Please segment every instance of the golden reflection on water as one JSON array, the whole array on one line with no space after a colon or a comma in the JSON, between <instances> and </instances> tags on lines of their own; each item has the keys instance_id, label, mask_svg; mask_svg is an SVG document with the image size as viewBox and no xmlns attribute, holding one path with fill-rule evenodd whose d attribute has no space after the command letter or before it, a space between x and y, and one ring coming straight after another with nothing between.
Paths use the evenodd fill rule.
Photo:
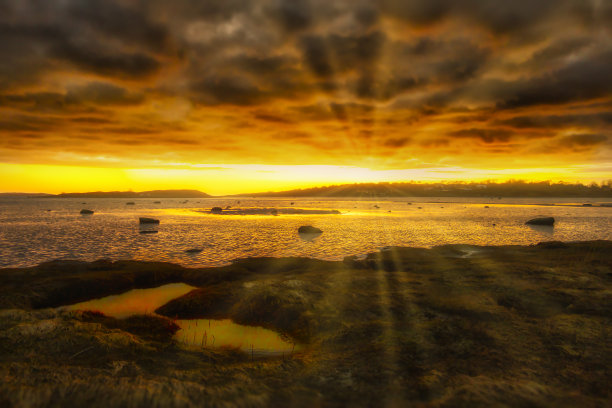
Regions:
<instances>
[{"instance_id":1,"label":"golden reflection on water","mask_svg":"<svg viewBox=\"0 0 612 408\"><path fill-rule=\"evenodd\" d=\"M228 319L220 320L198 319L174 320L181 329L173 336L177 341L192 346L213 348L227 347L252 352L258 356L288 354L298 349L296 345L284 339L276 332L260 327L239 325ZM134 315L154 313L156 309L173 299L177 298L196 288L183 283L174 283L155 288L145 289L134 289L122 294L110 296L83 302L60 308L64 310L89 310L101 312L108 316L118 318L124 318Z\"/></svg>"},{"instance_id":2,"label":"golden reflection on water","mask_svg":"<svg viewBox=\"0 0 612 408\"><path fill-rule=\"evenodd\" d=\"M183 283L174 283L155 288L145 289L134 289L119 295L115 295L83 302L64 307L63 310L86 310L99 311L108 316L119 318L124 318L134 315L152 313L158 308L171 300L181 296L197 288Z\"/></svg>"},{"instance_id":3,"label":"golden reflection on water","mask_svg":"<svg viewBox=\"0 0 612 408\"><path fill-rule=\"evenodd\" d=\"M235 348L256 353L282 353L289 354L296 349L295 344L285 340L276 332L260 327L239 325L228 319L220 320L195 319L191 320L180 320L174 321L182 328L174 335L175 339L181 342L192 346L203 347L224 347Z\"/></svg>"}]
</instances>

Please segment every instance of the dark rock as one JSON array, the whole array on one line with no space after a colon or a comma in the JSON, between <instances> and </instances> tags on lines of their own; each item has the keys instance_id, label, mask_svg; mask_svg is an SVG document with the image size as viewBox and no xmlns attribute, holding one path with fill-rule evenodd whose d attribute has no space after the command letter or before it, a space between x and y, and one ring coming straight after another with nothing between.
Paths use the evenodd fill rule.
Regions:
<instances>
[{"instance_id":1,"label":"dark rock","mask_svg":"<svg viewBox=\"0 0 612 408\"><path fill-rule=\"evenodd\" d=\"M199 253L203 251L203 249L199 248L193 248L185 250L186 253L193 253L191 254Z\"/></svg>"},{"instance_id":2,"label":"dark rock","mask_svg":"<svg viewBox=\"0 0 612 408\"><path fill-rule=\"evenodd\" d=\"M231 209L231 205L230 207L229 205L225 207L225 210L227 210Z\"/></svg>"},{"instance_id":3,"label":"dark rock","mask_svg":"<svg viewBox=\"0 0 612 408\"><path fill-rule=\"evenodd\" d=\"M273 215L278 216L278 211L275 209L273 209L269 212Z\"/></svg>"},{"instance_id":4,"label":"dark rock","mask_svg":"<svg viewBox=\"0 0 612 408\"><path fill-rule=\"evenodd\" d=\"M154 204L161 204L161 201L155 201Z\"/></svg>"},{"instance_id":5,"label":"dark rock","mask_svg":"<svg viewBox=\"0 0 612 408\"><path fill-rule=\"evenodd\" d=\"M311 226L302 226L298 228L298 233L307 234L321 234L323 231L315 227Z\"/></svg>"},{"instance_id":6,"label":"dark rock","mask_svg":"<svg viewBox=\"0 0 612 408\"><path fill-rule=\"evenodd\" d=\"M489 208L489 206L485 205L484 208Z\"/></svg>"},{"instance_id":7,"label":"dark rock","mask_svg":"<svg viewBox=\"0 0 612 408\"><path fill-rule=\"evenodd\" d=\"M159 220L151 218L144 217L140 217L139 219L139 223L142 224L159 224L160 222Z\"/></svg>"},{"instance_id":8,"label":"dark rock","mask_svg":"<svg viewBox=\"0 0 612 408\"><path fill-rule=\"evenodd\" d=\"M87 215L94 214L94 211L92 210L86 209L82 209L80 212L80 214Z\"/></svg>"},{"instance_id":9,"label":"dark rock","mask_svg":"<svg viewBox=\"0 0 612 408\"><path fill-rule=\"evenodd\" d=\"M138 232L141 234L154 234L159 232L156 230L142 230Z\"/></svg>"},{"instance_id":10,"label":"dark rock","mask_svg":"<svg viewBox=\"0 0 612 408\"><path fill-rule=\"evenodd\" d=\"M593 205L589 203L585 203L581 205L584 207L592 207Z\"/></svg>"},{"instance_id":11,"label":"dark rock","mask_svg":"<svg viewBox=\"0 0 612 408\"><path fill-rule=\"evenodd\" d=\"M212 213L222 213L223 209L220 207L213 207L211 210Z\"/></svg>"},{"instance_id":12,"label":"dark rock","mask_svg":"<svg viewBox=\"0 0 612 408\"><path fill-rule=\"evenodd\" d=\"M135 203L133 202L127 202L126 205L135 205Z\"/></svg>"},{"instance_id":13,"label":"dark rock","mask_svg":"<svg viewBox=\"0 0 612 408\"><path fill-rule=\"evenodd\" d=\"M527 221L526 224L533 225L553 225L555 221L556 220L552 217L537 217L539 218L534 218Z\"/></svg>"}]
</instances>

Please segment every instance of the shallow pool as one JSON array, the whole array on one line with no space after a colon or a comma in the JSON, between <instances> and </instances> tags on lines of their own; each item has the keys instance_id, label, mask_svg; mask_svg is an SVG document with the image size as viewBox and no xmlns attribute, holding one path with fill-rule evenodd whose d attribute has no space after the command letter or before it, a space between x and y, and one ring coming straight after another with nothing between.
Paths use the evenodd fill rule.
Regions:
<instances>
[{"instance_id":1,"label":"shallow pool","mask_svg":"<svg viewBox=\"0 0 612 408\"><path fill-rule=\"evenodd\" d=\"M258 357L289 354L296 350L299 346L275 332L261 327L240 325L228 319L219 320L209 319L187 319L174 321L181 328L174 334L174 339L186 345L204 348L229 348L240 349ZM173 283L150 289L134 289L119 295L114 295L61 307L64 310L89 310L98 311L115 318L125 318L133 315L148 314L153 314L156 309L170 301L187 293L196 288L182 283Z\"/></svg>"}]
</instances>

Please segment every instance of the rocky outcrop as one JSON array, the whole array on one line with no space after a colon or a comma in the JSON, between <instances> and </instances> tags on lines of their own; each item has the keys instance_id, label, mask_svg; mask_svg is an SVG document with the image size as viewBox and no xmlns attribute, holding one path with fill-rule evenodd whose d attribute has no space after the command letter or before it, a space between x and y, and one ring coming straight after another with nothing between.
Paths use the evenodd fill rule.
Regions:
<instances>
[{"instance_id":1,"label":"rocky outcrop","mask_svg":"<svg viewBox=\"0 0 612 408\"><path fill-rule=\"evenodd\" d=\"M552 217L536 217L538 218L534 218L527 221L526 224L531 225L547 225L551 226L554 225L555 219Z\"/></svg>"},{"instance_id":2,"label":"rocky outcrop","mask_svg":"<svg viewBox=\"0 0 612 408\"><path fill-rule=\"evenodd\" d=\"M158 224L161 222L157 219L156 219L145 217L140 217L139 219L139 223L142 224Z\"/></svg>"},{"instance_id":3,"label":"rocky outcrop","mask_svg":"<svg viewBox=\"0 0 612 408\"><path fill-rule=\"evenodd\" d=\"M321 234L323 231L321 229L311 226L302 226L298 228L298 233L305 234Z\"/></svg>"}]
</instances>

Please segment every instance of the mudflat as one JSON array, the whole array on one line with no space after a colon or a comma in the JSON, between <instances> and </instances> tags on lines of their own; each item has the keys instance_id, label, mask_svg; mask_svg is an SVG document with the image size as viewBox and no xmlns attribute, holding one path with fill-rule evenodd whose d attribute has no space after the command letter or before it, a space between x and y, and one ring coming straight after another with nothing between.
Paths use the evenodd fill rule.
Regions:
<instances>
[{"instance_id":1,"label":"mudflat","mask_svg":"<svg viewBox=\"0 0 612 408\"><path fill-rule=\"evenodd\" d=\"M418 406L445 407L468 406L604 406L610 403L612 376L612 241L593 241L570 243L550 242L529 246L482 246L448 245L431 248L390 247L367 255L334 262L303 258L254 258L237 260L225 267L196 269L166 263L100 260L95 262L53 261L30 268L0 269L0 406L147 406L170 407L213 406ZM186 346L175 341L175 319L230 319L239 324L265 327L300 345L294 353L273 358L256 358L238 349ZM95 311L62 311L57 307L141 288L149 288L180 281L198 288L163 305L152 314L116 319Z\"/></svg>"}]
</instances>

